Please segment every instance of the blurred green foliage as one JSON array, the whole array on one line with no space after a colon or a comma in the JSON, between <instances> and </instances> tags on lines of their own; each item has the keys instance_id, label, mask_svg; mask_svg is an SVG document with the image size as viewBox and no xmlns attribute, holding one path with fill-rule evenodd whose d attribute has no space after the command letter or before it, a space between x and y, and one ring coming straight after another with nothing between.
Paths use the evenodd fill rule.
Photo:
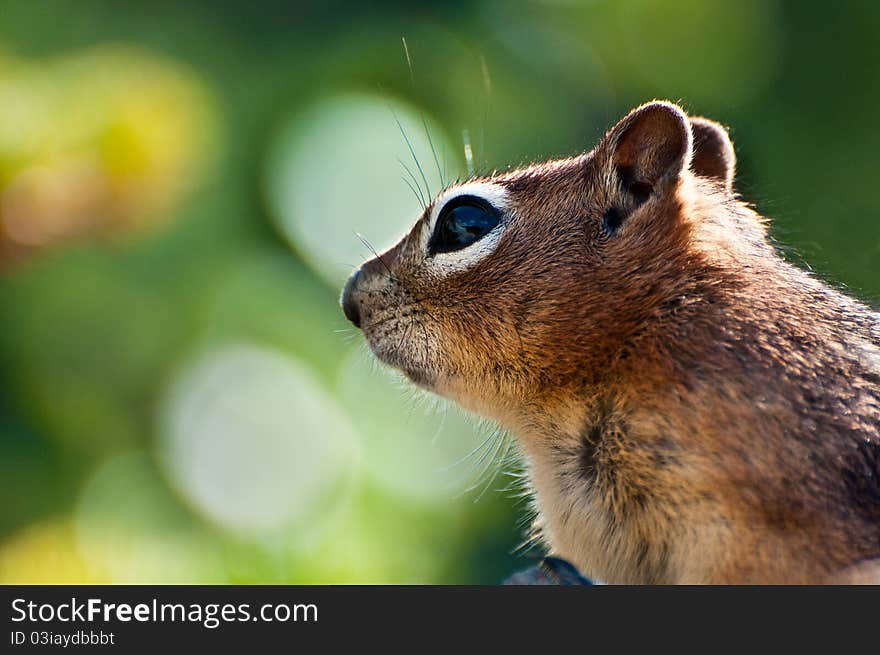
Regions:
<instances>
[{"instance_id":1,"label":"blurred green foliage","mask_svg":"<svg viewBox=\"0 0 880 655\"><path fill-rule=\"evenodd\" d=\"M424 118L452 176L463 172L462 134L469 133L481 171L586 150L617 117L648 98L669 98L730 126L739 156L738 190L773 221L774 234L798 258L867 299L880 295L880 215L871 177L880 147L880 132L873 126L880 90L874 45L880 29L880 7L867 3L688 0L577 0L388 3L326 2L146 2L5 0L0 8L0 217L9 232L0 262L0 582L496 582L522 563L513 554L524 512L490 475L467 491L497 442L478 450L491 428L443 409L433 414L368 357L336 307L339 282L367 251L353 236L356 230L384 246L418 211L395 158L408 154L394 122L398 115L425 163ZM309 482L309 467L329 460L315 445L332 434L333 470ZM406 37L414 68L408 68L400 37ZM478 457L456 465L473 448Z\"/></svg>"}]
</instances>

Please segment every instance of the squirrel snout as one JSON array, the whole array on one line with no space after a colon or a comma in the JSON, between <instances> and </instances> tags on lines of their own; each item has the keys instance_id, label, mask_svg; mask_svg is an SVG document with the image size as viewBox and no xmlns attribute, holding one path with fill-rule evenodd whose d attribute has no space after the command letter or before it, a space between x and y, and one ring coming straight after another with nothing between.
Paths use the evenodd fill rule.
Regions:
<instances>
[{"instance_id":1,"label":"squirrel snout","mask_svg":"<svg viewBox=\"0 0 880 655\"><path fill-rule=\"evenodd\" d=\"M357 289L358 281L361 275L361 269L358 269L348 280L343 289L341 297L341 305L346 318L354 324L357 328L361 328L361 321L359 304L354 298L354 291Z\"/></svg>"}]
</instances>

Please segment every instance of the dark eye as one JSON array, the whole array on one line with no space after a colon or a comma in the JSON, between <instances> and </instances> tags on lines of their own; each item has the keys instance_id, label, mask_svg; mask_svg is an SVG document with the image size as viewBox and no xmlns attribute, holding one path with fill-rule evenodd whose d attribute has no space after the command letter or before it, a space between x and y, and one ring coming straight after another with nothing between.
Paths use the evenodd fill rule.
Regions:
<instances>
[{"instance_id":1,"label":"dark eye","mask_svg":"<svg viewBox=\"0 0 880 655\"><path fill-rule=\"evenodd\" d=\"M484 236L500 223L500 212L483 199L473 196L459 196L449 201L441 210L429 248L432 254L455 251L463 248L475 242Z\"/></svg>"}]
</instances>

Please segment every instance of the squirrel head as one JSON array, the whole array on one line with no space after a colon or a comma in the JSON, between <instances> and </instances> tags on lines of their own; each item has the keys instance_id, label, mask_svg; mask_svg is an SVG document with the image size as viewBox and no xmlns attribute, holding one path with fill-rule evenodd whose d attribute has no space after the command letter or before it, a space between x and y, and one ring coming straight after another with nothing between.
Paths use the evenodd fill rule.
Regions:
<instances>
[{"instance_id":1,"label":"squirrel head","mask_svg":"<svg viewBox=\"0 0 880 655\"><path fill-rule=\"evenodd\" d=\"M703 266L693 250L694 221L690 207L709 197L715 205L731 202L735 155L725 128L704 118L690 118L675 104L657 101L637 107L615 125L592 151L581 155L472 179L442 190L398 244L362 265L347 282L341 299L345 314L363 333L377 358L404 372L414 382L489 417L502 418L513 408L538 402L544 393L559 395L563 388L595 384L609 375L626 355L627 344L667 310L685 291L694 267Z\"/></svg>"}]
</instances>

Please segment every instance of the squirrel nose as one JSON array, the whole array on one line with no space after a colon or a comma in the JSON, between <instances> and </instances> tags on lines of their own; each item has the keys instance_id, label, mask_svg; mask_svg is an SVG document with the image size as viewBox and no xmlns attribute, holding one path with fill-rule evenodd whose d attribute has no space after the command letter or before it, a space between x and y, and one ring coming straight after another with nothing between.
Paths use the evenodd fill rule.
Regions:
<instances>
[{"instance_id":1,"label":"squirrel nose","mask_svg":"<svg viewBox=\"0 0 880 655\"><path fill-rule=\"evenodd\" d=\"M347 319L353 323L357 328L361 328L361 321L359 305L353 298L353 293L357 287L358 281L361 275L361 271L359 268L348 280L345 285L342 293L341 300L342 309Z\"/></svg>"}]
</instances>

